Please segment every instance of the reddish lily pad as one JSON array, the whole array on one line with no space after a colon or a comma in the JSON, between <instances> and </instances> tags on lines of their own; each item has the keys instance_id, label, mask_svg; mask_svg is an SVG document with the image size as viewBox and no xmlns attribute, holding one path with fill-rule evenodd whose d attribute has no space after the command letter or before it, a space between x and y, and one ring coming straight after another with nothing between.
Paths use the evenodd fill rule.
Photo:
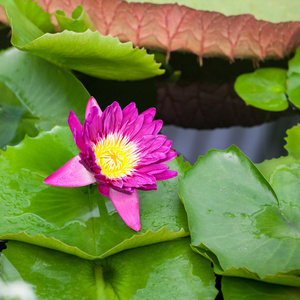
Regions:
<instances>
[{"instance_id":1,"label":"reddish lily pad","mask_svg":"<svg viewBox=\"0 0 300 300\"><path fill-rule=\"evenodd\" d=\"M231 15L250 14L254 15L256 19L264 20L276 23L280 22L291 21L298 21L300 12L299 4L298 0L289 0L288 5L283 5L282 1L278 0L265 0L263 3L259 0L246 0L238 2L231 0L222 0L221 2L218 0L200 0L202 1L194 0L127 0L127 2L148 3L163 4L170 3L176 3L200 10L213 11L220 12L225 15L229 16Z\"/></svg>"},{"instance_id":2,"label":"reddish lily pad","mask_svg":"<svg viewBox=\"0 0 300 300\"><path fill-rule=\"evenodd\" d=\"M44 179L73 157L78 154L78 150L74 142L69 127L56 127L49 133L43 132L36 138L26 138L17 147L8 147L7 151L1 152L0 161L0 183L4 188L0 190L0 230L1 234L0 239L17 240L58 250L90 259L101 258L126 249L173 239L189 235L185 211L177 195L177 177L158 183L158 191L139 192L140 203L141 231L137 233L128 227L119 216L109 198L100 195L96 185L74 188L56 187L43 184ZM184 163L181 157L169 162L170 169L178 171L180 178L184 171L190 167L189 163Z\"/></svg>"},{"instance_id":3,"label":"reddish lily pad","mask_svg":"<svg viewBox=\"0 0 300 300\"><path fill-rule=\"evenodd\" d=\"M130 3L120 0L91 0L61 1L57 0L51 2L40 0L37 2L46 10L52 14L57 10L63 10L69 17L78 5L82 5L89 15L96 29L102 34L117 37L124 42L130 41L136 46L160 50L170 53L174 51L187 51L198 55L201 61L203 57L223 57L233 60L237 58L252 58L258 60L263 60L267 58L281 58L294 52L300 42L299 38L300 22L273 23L256 19L253 15L245 14L234 16L227 16L214 11L219 11L220 3L209 12L206 7L199 11L183 5L174 4ZM297 8L293 11L289 5L288 10L294 12L298 19ZM269 15L274 16L274 3ZM286 10L281 5L279 9L280 13ZM230 8L237 7L236 2L235 5L226 5Z\"/></svg>"}]
</instances>

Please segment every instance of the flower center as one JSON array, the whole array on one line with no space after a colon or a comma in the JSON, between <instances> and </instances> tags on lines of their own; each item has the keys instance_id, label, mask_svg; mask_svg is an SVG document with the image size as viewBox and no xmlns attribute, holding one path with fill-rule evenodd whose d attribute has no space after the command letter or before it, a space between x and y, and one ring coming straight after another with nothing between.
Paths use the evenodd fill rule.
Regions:
<instances>
[{"instance_id":1,"label":"flower center","mask_svg":"<svg viewBox=\"0 0 300 300\"><path fill-rule=\"evenodd\" d=\"M138 156L138 150L135 144L129 141L127 137L123 137L115 133L108 135L104 138L97 142L93 147L94 152L96 157L96 162L101 168L101 173L111 179L115 179L130 175L139 161Z\"/></svg>"}]
</instances>

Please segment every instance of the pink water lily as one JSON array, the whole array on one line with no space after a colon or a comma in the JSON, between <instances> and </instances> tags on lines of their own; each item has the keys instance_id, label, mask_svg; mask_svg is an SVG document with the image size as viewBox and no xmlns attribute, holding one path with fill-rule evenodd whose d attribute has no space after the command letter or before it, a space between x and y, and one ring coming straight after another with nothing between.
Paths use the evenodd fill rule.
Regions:
<instances>
[{"instance_id":1,"label":"pink water lily","mask_svg":"<svg viewBox=\"0 0 300 300\"><path fill-rule=\"evenodd\" d=\"M95 99L91 97L88 102L85 115L85 120L82 126L74 112L70 111L68 122L75 142L81 152L44 180L44 183L55 186L76 187L88 185L96 182L100 193L110 198L116 210L127 225L136 231L140 231L139 200L137 190L157 190L156 181L168 179L176 176L177 172L170 170L165 163L171 160L178 154L171 148L172 142L163 135L158 134L162 126L162 120L153 120L156 111L152 107L139 115L135 103L131 103L122 110L117 102L113 103L102 112Z\"/></svg>"}]
</instances>

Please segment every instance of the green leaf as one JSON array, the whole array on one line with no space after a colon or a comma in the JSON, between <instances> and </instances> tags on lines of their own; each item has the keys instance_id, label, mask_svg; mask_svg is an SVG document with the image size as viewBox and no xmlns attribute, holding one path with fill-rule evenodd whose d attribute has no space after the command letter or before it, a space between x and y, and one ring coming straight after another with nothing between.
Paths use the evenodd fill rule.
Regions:
<instances>
[{"instance_id":1,"label":"green leaf","mask_svg":"<svg viewBox=\"0 0 300 300\"><path fill-rule=\"evenodd\" d=\"M78 6L73 12L72 14L72 18L68 18L64 12L60 10L55 11L55 16L57 20L60 27L61 31L66 30L77 32L83 32L89 29L93 31L95 30L92 22L89 17L89 16L82 6Z\"/></svg>"},{"instance_id":2,"label":"green leaf","mask_svg":"<svg viewBox=\"0 0 300 300\"><path fill-rule=\"evenodd\" d=\"M225 300L254 300L252 299L261 300L288 300L299 300L300 288L273 284L261 282L256 281L248 279L231 277L224 276L221 281L222 285L222 293Z\"/></svg>"},{"instance_id":3,"label":"green leaf","mask_svg":"<svg viewBox=\"0 0 300 300\"><path fill-rule=\"evenodd\" d=\"M23 14L27 18L22 18L22 21L24 21L23 28L20 28L20 33L24 33L26 36L31 34L28 28L36 28L36 32L50 32L54 32L55 25L51 23L51 16L49 12L44 12L42 8L38 6L38 2L33 2L33 0L14 0L10 1L11 17L16 18ZM1 6L3 1L0 1Z\"/></svg>"},{"instance_id":4,"label":"green leaf","mask_svg":"<svg viewBox=\"0 0 300 300\"><path fill-rule=\"evenodd\" d=\"M278 158L274 158L270 160L266 160L261 163L256 165L256 166L258 169L269 182L271 177L275 169L284 165L288 165L290 163L298 162L297 161L293 156L289 155L287 156L282 156Z\"/></svg>"},{"instance_id":5,"label":"green leaf","mask_svg":"<svg viewBox=\"0 0 300 300\"><path fill-rule=\"evenodd\" d=\"M285 147L289 154L290 155L299 160L300 160L300 124L299 124L288 130L287 131L287 138L284 139L288 142L287 143Z\"/></svg>"},{"instance_id":6,"label":"green leaf","mask_svg":"<svg viewBox=\"0 0 300 300\"><path fill-rule=\"evenodd\" d=\"M222 13L227 16L245 14L252 14L258 19L264 20L276 23L281 22L295 21L299 21L300 9L298 0L289 0L288 5L284 5L283 1L277 0L267 0L263 1L257 0L246 0L242 1L226 0L219 1L219 0L148 0L130 0L129 2L138 2L142 3L147 2L159 4L172 3L176 3L190 7L196 9L208 11L214 11Z\"/></svg>"},{"instance_id":7,"label":"green leaf","mask_svg":"<svg viewBox=\"0 0 300 300\"><path fill-rule=\"evenodd\" d=\"M69 72L31 54L20 51L16 49L9 49L0 53L0 123L0 147L9 144L15 144L21 141L24 137L26 133L31 136L36 136L40 129L46 130L50 130L54 124L67 124L67 116L72 109L82 121L84 118L84 113L89 94L82 84Z\"/></svg>"},{"instance_id":8,"label":"green leaf","mask_svg":"<svg viewBox=\"0 0 300 300\"><path fill-rule=\"evenodd\" d=\"M300 142L299 144L300 136L300 126L299 124L288 130L287 131L287 138L284 139L288 142L285 146L285 148L288 152L288 156L283 156L279 158L275 158L270 160L265 160L265 161L261 163L256 165L257 167L269 182L272 174L276 169L290 164L290 163L299 162L300 156Z\"/></svg>"},{"instance_id":9,"label":"green leaf","mask_svg":"<svg viewBox=\"0 0 300 300\"><path fill-rule=\"evenodd\" d=\"M294 56L294 57L289 60L288 63L289 70L288 71L288 76L291 76L293 73L300 74L300 47L298 47Z\"/></svg>"},{"instance_id":10,"label":"green leaf","mask_svg":"<svg viewBox=\"0 0 300 300\"><path fill-rule=\"evenodd\" d=\"M182 204L177 195L177 177L166 181L158 182L158 191L139 192L141 221L142 229L138 234L128 227L119 216L109 198L101 196L96 185L75 188L55 187L44 184L43 180L73 157L78 154L78 150L74 142L69 127L56 127L49 133L44 132L36 138L26 138L17 147L8 147L7 151L2 152L0 158L0 182L3 187L0 191L0 239L18 240L66 252L90 259L104 257L126 249L178 238L188 235L186 215ZM183 163L182 158L178 158L169 163L170 168L177 171L180 177L186 169L191 166L187 163Z\"/></svg>"},{"instance_id":11,"label":"green leaf","mask_svg":"<svg viewBox=\"0 0 300 300\"><path fill-rule=\"evenodd\" d=\"M288 76L287 85L287 94L290 101L292 103L297 107L300 108L300 83L299 85L300 79L300 74L298 74L292 73L292 74Z\"/></svg>"},{"instance_id":12,"label":"green leaf","mask_svg":"<svg viewBox=\"0 0 300 300\"><path fill-rule=\"evenodd\" d=\"M193 247L199 250L198 252L211 259L215 264L215 271L223 275L249 277L255 279L262 279L269 282L300 286L300 254L297 250L300 246L300 225L297 220L300 216L299 210L300 198L297 192L297 184L300 180L299 165L294 164L290 169L278 170L279 176L276 184L273 178L274 190L248 158L237 148L233 146L227 150L222 151L212 150L204 157L200 157L195 166L186 172L179 185L179 195L183 200L187 213ZM284 176L290 172L290 176ZM278 193L278 197L273 190Z\"/></svg>"},{"instance_id":13,"label":"green leaf","mask_svg":"<svg viewBox=\"0 0 300 300\"><path fill-rule=\"evenodd\" d=\"M287 87L287 94L289 98L289 99L296 107L300 108L300 86L299 82L300 78L300 47L298 47L295 54L293 58L289 60L288 64L289 66L288 74Z\"/></svg>"},{"instance_id":14,"label":"green leaf","mask_svg":"<svg viewBox=\"0 0 300 300\"><path fill-rule=\"evenodd\" d=\"M61 33L52 34L48 33L34 23L35 18L39 19L46 13L36 10L30 13L30 19L28 15L32 8L36 8L36 3L30 1L16 0L0 0L0 4L5 8L7 17L12 28L12 44L19 49L35 54L65 68L73 69L90 75L106 79L131 80L142 79L152 77L164 73L164 70L159 69L160 64L156 63L153 55L148 55L145 49L133 48L132 43L121 43L118 39L111 36L103 36L98 32L93 32L88 30L83 33L78 33L71 31L65 31Z\"/></svg>"},{"instance_id":15,"label":"green leaf","mask_svg":"<svg viewBox=\"0 0 300 300\"><path fill-rule=\"evenodd\" d=\"M284 110L288 108L288 102L285 94L286 90L286 70L277 68L261 68L263 69L258 69L252 73L244 74L239 76L236 81L234 86L235 90L240 97L245 101L247 105L251 105L261 109L273 111L280 111Z\"/></svg>"},{"instance_id":16,"label":"green leaf","mask_svg":"<svg viewBox=\"0 0 300 300\"><path fill-rule=\"evenodd\" d=\"M109 257L103 260L89 261L70 255L44 248L18 242L9 242L0 259L2 268L2 278L7 283L22 279L32 286L38 299L92 299L204 299L214 299L217 293L214 284L214 274L209 262L192 251L189 246L189 238L128 250Z\"/></svg>"}]
</instances>

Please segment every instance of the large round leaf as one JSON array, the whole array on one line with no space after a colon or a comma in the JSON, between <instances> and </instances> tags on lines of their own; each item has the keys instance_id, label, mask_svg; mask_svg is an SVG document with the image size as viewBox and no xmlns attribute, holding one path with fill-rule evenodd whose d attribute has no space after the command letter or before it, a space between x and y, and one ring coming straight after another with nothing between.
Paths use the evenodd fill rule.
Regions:
<instances>
[{"instance_id":1,"label":"large round leaf","mask_svg":"<svg viewBox=\"0 0 300 300\"><path fill-rule=\"evenodd\" d=\"M264 68L262 69L258 69L252 73L244 74L239 76L236 81L234 87L238 95L245 101L247 105L251 105L261 109L273 111L280 111L285 110L288 106L288 102L285 95L286 89L286 70L277 68Z\"/></svg>"},{"instance_id":2,"label":"large round leaf","mask_svg":"<svg viewBox=\"0 0 300 300\"><path fill-rule=\"evenodd\" d=\"M189 246L189 238L173 241L125 251L102 260L90 261L56 251L18 242L9 242L8 247L1 258L2 278L8 283L24 280L32 286L38 299L56 300L63 299L165 299L214 299L217 293L214 284L214 275L209 261L192 252Z\"/></svg>"},{"instance_id":3,"label":"large round leaf","mask_svg":"<svg viewBox=\"0 0 300 300\"><path fill-rule=\"evenodd\" d=\"M54 63L61 66L79 71L94 76L106 79L131 80L148 78L165 73L158 67L161 65L156 63L153 55L148 55L145 49L133 48L132 43L121 43L118 38L114 38L111 36L103 36L98 32L93 32L89 30L83 33L70 31L66 31L54 34L46 33L44 26L35 23L35 19L39 20L43 19L46 14L49 19L49 14L37 8L37 3L29 1L17 0L1 0L0 2L6 11L7 18L12 28L12 37L11 41L14 46L20 49L33 53ZM45 23L48 24L49 20L45 19Z\"/></svg>"},{"instance_id":4,"label":"large round leaf","mask_svg":"<svg viewBox=\"0 0 300 300\"><path fill-rule=\"evenodd\" d=\"M245 14L250 14L254 15L257 19L261 20L265 20L276 23L280 22L293 21L299 21L299 17L300 11L299 4L298 0L289 0L288 5L284 5L283 1L277 0L267 0L263 1L257 0L244 0L242 1L226 0L219 1L219 0L149 0L126 0L129 2L137 2L141 3L148 2L157 4L174 3L179 3L177 4L188 6L195 9L216 12L220 12L228 16L234 15Z\"/></svg>"},{"instance_id":5,"label":"large round leaf","mask_svg":"<svg viewBox=\"0 0 300 300\"><path fill-rule=\"evenodd\" d=\"M78 154L78 149L74 143L69 127L56 127L49 133L42 133L35 139L27 138L16 147L8 147L7 151L1 152L0 163L0 181L1 185L0 194L0 239L13 239L60 250L87 258L103 257L125 249L172 239L188 235L188 231L185 211L177 195L177 177L163 182L159 182L157 191L139 192L141 221L142 229L138 234L128 227L119 216L109 198L101 196L96 185L75 188L55 187L44 184L43 180L74 156ZM179 158L170 162L170 168L177 171L180 176L190 165Z\"/></svg>"},{"instance_id":6,"label":"large round leaf","mask_svg":"<svg viewBox=\"0 0 300 300\"><path fill-rule=\"evenodd\" d=\"M89 98L89 94L80 81L75 78L71 73L56 66L34 55L11 48L0 53L0 147L9 144L15 144L22 140L27 132L31 137L37 135L39 129L50 130L54 124L61 125L67 125L67 116L70 110L73 110L78 116L80 120L84 120L84 113L86 104Z\"/></svg>"},{"instance_id":7,"label":"large round leaf","mask_svg":"<svg viewBox=\"0 0 300 300\"><path fill-rule=\"evenodd\" d=\"M205 157L201 157L193 168L187 171L179 186L179 195L183 200L187 213L192 240L192 244L196 251L209 258L215 263L215 271L221 274L247 277L277 283L300 286L300 254L298 250L300 246L300 213L299 208L300 204L299 183L300 178L299 169L299 164L295 164L290 168L279 170L277 174L273 174L274 187L279 199L270 185L253 164L237 147L233 146L227 150L221 151L210 151Z\"/></svg>"}]
</instances>

